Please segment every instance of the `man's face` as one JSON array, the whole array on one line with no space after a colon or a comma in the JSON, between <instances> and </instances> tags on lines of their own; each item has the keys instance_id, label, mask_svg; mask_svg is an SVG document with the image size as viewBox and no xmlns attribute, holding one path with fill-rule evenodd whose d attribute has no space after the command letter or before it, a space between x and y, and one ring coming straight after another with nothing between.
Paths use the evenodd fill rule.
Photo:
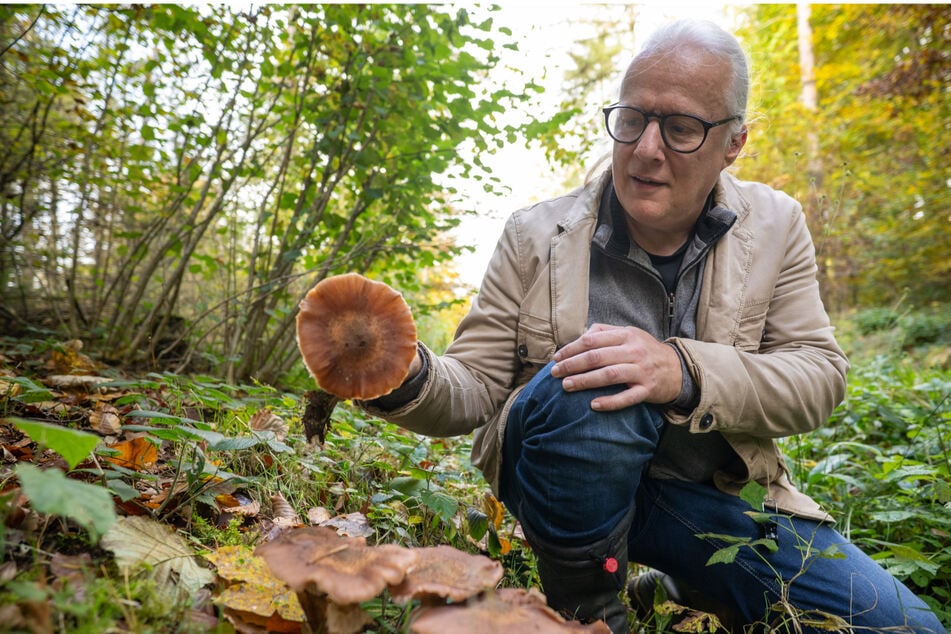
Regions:
<instances>
[{"instance_id":1,"label":"man's face","mask_svg":"<svg viewBox=\"0 0 951 634\"><path fill-rule=\"evenodd\" d=\"M687 240L705 201L721 171L735 160L746 140L746 129L733 136L731 123L711 128L701 149L689 154L681 154L667 148L662 138L658 120L652 119L638 141L632 144L613 143L613 174L616 193L627 215L629 229L634 240L647 251L659 255L671 254ZM619 103L657 114L689 114L710 121L723 119L738 113L731 112L726 95L730 85L730 67L727 61L687 48L672 54L640 60L629 68L622 85Z\"/></svg>"}]
</instances>

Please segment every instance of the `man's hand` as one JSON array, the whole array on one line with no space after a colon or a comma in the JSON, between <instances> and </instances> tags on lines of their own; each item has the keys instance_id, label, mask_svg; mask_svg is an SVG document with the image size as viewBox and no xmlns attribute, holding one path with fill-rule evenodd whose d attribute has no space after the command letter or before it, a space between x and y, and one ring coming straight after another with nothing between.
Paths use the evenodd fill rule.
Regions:
<instances>
[{"instance_id":1,"label":"man's hand","mask_svg":"<svg viewBox=\"0 0 951 634\"><path fill-rule=\"evenodd\" d=\"M667 403L676 399L680 392L683 378L679 355L672 347L657 340L645 331L637 328L594 324L580 337L555 353L552 376L563 379L563 389L571 392L613 385L626 385L627 389L614 395L595 398L590 405L595 410L618 410L641 402L656 403Z\"/></svg>"},{"instance_id":2,"label":"man's hand","mask_svg":"<svg viewBox=\"0 0 951 634\"><path fill-rule=\"evenodd\" d=\"M407 375L404 380L404 383L416 377L422 369L422 362L420 358L420 354L417 350L417 354L413 358L410 365Z\"/></svg>"}]
</instances>

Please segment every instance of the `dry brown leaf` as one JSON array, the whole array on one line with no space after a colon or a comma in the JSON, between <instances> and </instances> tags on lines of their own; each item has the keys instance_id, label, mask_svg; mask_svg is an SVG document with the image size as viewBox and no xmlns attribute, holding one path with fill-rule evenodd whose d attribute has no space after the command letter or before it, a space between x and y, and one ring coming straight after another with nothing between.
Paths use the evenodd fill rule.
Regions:
<instances>
[{"instance_id":1,"label":"dry brown leaf","mask_svg":"<svg viewBox=\"0 0 951 634\"><path fill-rule=\"evenodd\" d=\"M367 517L364 514L357 512L344 515L339 515L320 523L319 526L322 526L334 528L338 534L347 537L366 537L371 535L375 532L369 525Z\"/></svg>"},{"instance_id":2,"label":"dry brown leaf","mask_svg":"<svg viewBox=\"0 0 951 634\"><path fill-rule=\"evenodd\" d=\"M121 422L118 410L113 406L107 403L99 402L94 411L90 412L89 419L90 425L94 431L104 436L117 435L121 430Z\"/></svg>"},{"instance_id":3,"label":"dry brown leaf","mask_svg":"<svg viewBox=\"0 0 951 634\"><path fill-rule=\"evenodd\" d=\"M273 432L277 440L283 441L287 436L289 430L289 426L283 419L266 409L261 409L254 414L249 421L250 429L254 431L269 431Z\"/></svg>"},{"instance_id":4,"label":"dry brown leaf","mask_svg":"<svg viewBox=\"0 0 951 634\"><path fill-rule=\"evenodd\" d=\"M181 536L166 525L144 517L119 517L103 537L101 543L103 548L112 551L120 569L124 570L147 566L151 577L162 591L179 591L192 596L203 586L213 581L213 576L210 571L198 564L190 547Z\"/></svg>"},{"instance_id":5,"label":"dry brown leaf","mask_svg":"<svg viewBox=\"0 0 951 634\"><path fill-rule=\"evenodd\" d=\"M240 498L230 494L223 494L215 497L215 499L222 511L232 514L239 515L246 517L253 517L257 516L260 510L260 504L257 500L252 500L243 495Z\"/></svg>"},{"instance_id":6,"label":"dry brown leaf","mask_svg":"<svg viewBox=\"0 0 951 634\"><path fill-rule=\"evenodd\" d=\"M272 507L272 514L275 520L279 519L298 521L298 517L296 512L293 508L279 492L270 496L270 499Z\"/></svg>"},{"instance_id":7,"label":"dry brown leaf","mask_svg":"<svg viewBox=\"0 0 951 634\"><path fill-rule=\"evenodd\" d=\"M92 392L98 390L101 384L110 382L114 380L107 377L88 375L64 374L51 375L46 378L46 383L57 389L64 390L83 390Z\"/></svg>"},{"instance_id":8,"label":"dry brown leaf","mask_svg":"<svg viewBox=\"0 0 951 634\"><path fill-rule=\"evenodd\" d=\"M324 507L315 507L307 510L307 516L308 520L311 525L319 525L332 518L330 511Z\"/></svg>"}]
</instances>

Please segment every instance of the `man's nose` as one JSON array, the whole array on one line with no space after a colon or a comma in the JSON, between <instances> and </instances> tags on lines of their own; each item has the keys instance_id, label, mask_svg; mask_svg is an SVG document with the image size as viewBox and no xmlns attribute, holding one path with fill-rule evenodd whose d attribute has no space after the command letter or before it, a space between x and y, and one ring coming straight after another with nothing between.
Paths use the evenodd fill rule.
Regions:
<instances>
[{"instance_id":1,"label":"man's nose","mask_svg":"<svg viewBox=\"0 0 951 634\"><path fill-rule=\"evenodd\" d=\"M654 158L661 154L664 147L664 141L661 133L660 122L656 120L649 120L646 127L639 140L636 142L635 153L647 158Z\"/></svg>"}]
</instances>

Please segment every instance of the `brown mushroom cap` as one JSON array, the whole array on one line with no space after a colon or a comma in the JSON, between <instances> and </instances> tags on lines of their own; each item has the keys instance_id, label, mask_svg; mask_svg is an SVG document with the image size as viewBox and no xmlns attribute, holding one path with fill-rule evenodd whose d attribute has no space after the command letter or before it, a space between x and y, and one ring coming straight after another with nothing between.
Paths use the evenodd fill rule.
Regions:
<instances>
[{"instance_id":1,"label":"brown mushroom cap","mask_svg":"<svg viewBox=\"0 0 951 634\"><path fill-rule=\"evenodd\" d=\"M561 634L585 632L591 634L610 634L610 630L603 621L585 625L575 622L568 622L546 605L543 596L538 592L511 588L486 593L463 604L424 608L419 611L410 626L412 634L482 634L489 632L496 634Z\"/></svg>"},{"instance_id":2,"label":"brown mushroom cap","mask_svg":"<svg viewBox=\"0 0 951 634\"><path fill-rule=\"evenodd\" d=\"M287 532L277 539L259 546L254 553L265 560L274 576L283 581L297 593L312 587L329 598L335 605L354 604L374 598L389 585L400 584L407 570L416 560L417 554L412 550L395 545L367 546L364 538L342 538L333 529L324 527L306 527Z\"/></svg>"},{"instance_id":3,"label":"brown mushroom cap","mask_svg":"<svg viewBox=\"0 0 951 634\"><path fill-rule=\"evenodd\" d=\"M462 601L498 584L504 573L502 565L498 562L481 555L472 555L448 546L437 546L428 548L416 548L417 560L408 571L402 583L389 589L391 596L396 603L405 604L414 598L421 599L424 603L436 597L454 602Z\"/></svg>"},{"instance_id":4,"label":"brown mushroom cap","mask_svg":"<svg viewBox=\"0 0 951 634\"><path fill-rule=\"evenodd\" d=\"M301 302L297 322L298 343L305 365L323 390L344 399L372 399L387 394L400 385L406 377L416 351L417 332L410 309L400 294L382 282L376 282L354 273L325 278L312 288Z\"/></svg>"}]
</instances>

